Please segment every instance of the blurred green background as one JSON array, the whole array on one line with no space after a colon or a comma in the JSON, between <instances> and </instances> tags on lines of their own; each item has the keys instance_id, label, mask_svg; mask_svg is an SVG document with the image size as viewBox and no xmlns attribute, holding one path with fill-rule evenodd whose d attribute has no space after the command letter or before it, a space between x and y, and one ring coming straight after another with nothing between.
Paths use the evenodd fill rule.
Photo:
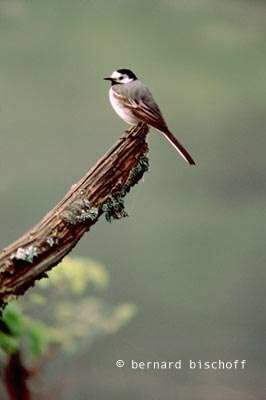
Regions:
<instances>
[{"instance_id":1,"label":"blurred green background","mask_svg":"<svg viewBox=\"0 0 266 400\"><path fill-rule=\"evenodd\" d=\"M50 385L50 399L82 400L88 399L131 400L140 399L193 400L251 400L264 398L266 381L265 341L266 321L265 282L266 188L265 174L266 120L266 2L257 0L168 0L140 1L0 0L0 164L1 184L0 243L2 248L37 222L114 142L126 126L112 111L108 101L108 85L101 79L117 68L130 68L151 88L170 126L198 163L197 168L189 168L160 135L153 132L149 135L151 170L126 200L129 218L108 225L103 219L83 239L73 254L98 260L106 265L110 274L111 284L105 296L109 302L133 302L139 309L137 316L117 334L100 340L90 349L70 358L62 355L50 361L43 373L42 382ZM247 359L248 365L244 371L136 371L115 368L116 359L132 360L186 360Z\"/></svg>"}]
</instances>

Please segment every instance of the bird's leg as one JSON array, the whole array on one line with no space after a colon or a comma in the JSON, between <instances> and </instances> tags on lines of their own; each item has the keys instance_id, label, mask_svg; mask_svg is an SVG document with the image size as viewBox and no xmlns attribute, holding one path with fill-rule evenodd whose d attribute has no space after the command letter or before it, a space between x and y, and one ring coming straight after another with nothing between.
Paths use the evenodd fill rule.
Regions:
<instances>
[{"instance_id":1,"label":"bird's leg","mask_svg":"<svg viewBox=\"0 0 266 400\"><path fill-rule=\"evenodd\" d=\"M132 133L136 130L142 129L141 128L145 125L147 125L143 122L141 121L139 122L135 125L131 126L127 131L126 129L126 133L128 133L128 134Z\"/></svg>"},{"instance_id":2,"label":"bird's leg","mask_svg":"<svg viewBox=\"0 0 266 400\"><path fill-rule=\"evenodd\" d=\"M129 134L134 130L136 126L134 125L132 126L131 126L125 131L128 135Z\"/></svg>"}]
</instances>

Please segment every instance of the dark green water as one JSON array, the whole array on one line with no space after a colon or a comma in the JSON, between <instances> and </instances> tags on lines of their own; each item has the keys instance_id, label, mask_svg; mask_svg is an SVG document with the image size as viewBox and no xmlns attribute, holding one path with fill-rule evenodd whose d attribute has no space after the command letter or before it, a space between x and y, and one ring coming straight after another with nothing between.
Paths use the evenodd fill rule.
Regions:
<instances>
[{"instance_id":1,"label":"dark green water","mask_svg":"<svg viewBox=\"0 0 266 400\"><path fill-rule=\"evenodd\" d=\"M66 360L61 356L46 365L43 375L51 384L50 399L81 400L85 399L248 400L262 399L265 392L266 270L265 266L266 206L266 134L266 1L203 0L176 1L51 1L1 0L0 5L0 163L1 185L0 242L2 248L38 220L119 136L125 126L114 114L108 103L106 82L101 79L119 66L132 68L151 88L171 128L191 151L199 165L190 169L158 134L152 132L149 137L151 169L143 184L138 185L127 200L130 218L110 225L103 221L97 224L75 250L76 254L98 259L107 265L111 276L111 285L107 297L111 302L131 301L138 305L138 316L118 334L98 342L89 352ZM132 360L248 360L245 370L227 371L192 371L184 368L180 371L146 371L115 368L116 359Z\"/></svg>"}]
</instances>

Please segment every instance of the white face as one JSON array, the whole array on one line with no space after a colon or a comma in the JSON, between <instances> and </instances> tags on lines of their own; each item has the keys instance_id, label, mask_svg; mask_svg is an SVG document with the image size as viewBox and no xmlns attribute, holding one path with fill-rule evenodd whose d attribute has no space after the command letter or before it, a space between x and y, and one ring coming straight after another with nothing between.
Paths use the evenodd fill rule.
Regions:
<instances>
[{"instance_id":1,"label":"white face","mask_svg":"<svg viewBox=\"0 0 266 400\"><path fill-rule=\"evenodd\" d=\"M127 74L123 74L117 71L115 71L111 74L110 78L111 78L118 83L128 83L133 81L133 78L128 77L128 75Z\"/></svg>"}]
</instances>

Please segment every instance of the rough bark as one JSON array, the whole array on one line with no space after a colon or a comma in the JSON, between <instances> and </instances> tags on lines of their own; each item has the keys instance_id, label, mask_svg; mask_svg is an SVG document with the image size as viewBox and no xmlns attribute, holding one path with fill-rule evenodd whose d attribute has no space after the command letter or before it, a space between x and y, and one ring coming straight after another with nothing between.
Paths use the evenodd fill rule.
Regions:
<instances>
[{"instance_id":1,"label":"rough bark","mask_svg":"<svg viewBox=\"0 0 266 400\"><path fill-rule=\"evenodd\" d=\"M126 215L124 208L123 198L138 181L148 168L148 160L146 156L148 149L146 138L149 129L145 124L140 124L124 134L117 142L87 173L78 183L74 184L64 198L34 227L0 253L0 307L4 305L13 297L24 293L36 280L46 276L46 272L59 263L65 255L69 253L80 239L98 220L101 215L105 214L107 220L114 218L120 218Z\"/></svg>"}]
</instances>

